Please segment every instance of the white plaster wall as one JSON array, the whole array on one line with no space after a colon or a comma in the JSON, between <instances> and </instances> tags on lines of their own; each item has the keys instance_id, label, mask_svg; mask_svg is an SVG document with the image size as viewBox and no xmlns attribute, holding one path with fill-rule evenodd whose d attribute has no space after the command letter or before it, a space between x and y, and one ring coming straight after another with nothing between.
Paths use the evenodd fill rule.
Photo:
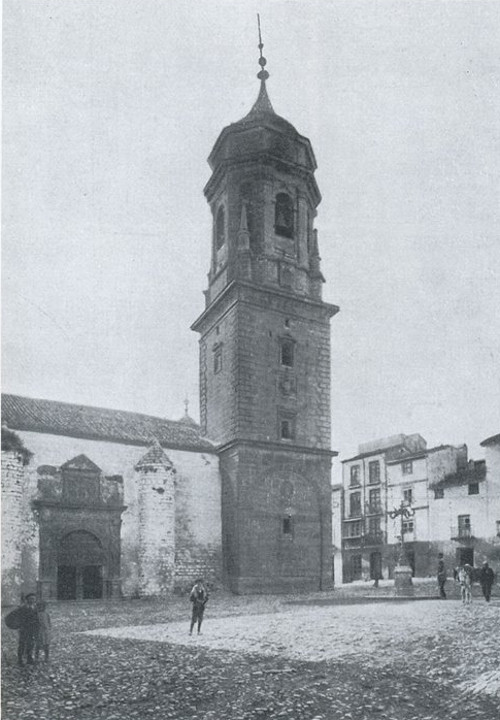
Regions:
<instances>
[{"instance_id":1,"label":"white plaster wall","mask_svg":"<svg viewBox=\"0 0 500 720\"><path fill-rule=\"evenodd\" d=\"M402 474L402 463L387 465L388 491L388 509L391 510L399 507L404 496L404 489L412 488L412 508L415 512L414 518L407 518L414 521L414 532L405 534L405 542L411 542L416 541L420 542L429 540L429 499L426 457L413 460L413 472L409 474ZM402 520L398 517L393 520L388 518L388 544L398 543L397 538L400 534Z\"/></svg>"},{"instance_id":2,"label":"white plaster wall","mask_svg":"<svg viewBox=\"0 0 500 720\"><path fill-rule=\"evenodd\" d=\"M122 516L121 549L121 564L122 588L125 595L138 594L139 587L138 566L138 556L139 518L137 473L134 468L138 461L146 454L148 447L22 431L16 431L26 446L34 455L30 463L30 474L34 479L35 484L31 491L31 498L36 495L36 468L43 464L58 466L80 454L84 454L101 468L105 475L122 475L124 482L124 503L127 507ZM165 448L165 453L175 467L176 537L179 529L187 528L189 532L182 532L176 543L178 548L191 543L196 546L197 553L205 549L212 555L221 552L221 495L218 457L214 454L176 450Z\"/></svg>"}]
</instances>

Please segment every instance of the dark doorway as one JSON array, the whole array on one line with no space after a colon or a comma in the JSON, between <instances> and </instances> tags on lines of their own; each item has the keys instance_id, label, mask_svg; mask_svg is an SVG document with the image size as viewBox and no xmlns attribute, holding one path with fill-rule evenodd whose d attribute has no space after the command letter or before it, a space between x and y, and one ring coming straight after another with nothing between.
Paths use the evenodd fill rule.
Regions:
<instances>
[{"instance_id":1,"label":"dark doorway","mask_svg":"<svg viewBox=\"0 0 500 720\"><path fill-rule=\"evenodd\" d=\"M62 537L59 544L58 553L58 572L57 595L58 599L63 600L98 599L103 598L104 554L100 540L94 535L85 531L74 531Z\"/></svg>"},{"instance_id":2,"label":"dark doorway","mask_svg":"<svg viewBox=\"0 0 500 720\"><path fill-rule=\"evenodd\" d=\"M76 566L59 565L57 571L57 598L63 600L72 600L76 599L77 589Z\"/></svg>"},{"instance_id":3,"label":"dark doorway","mask_svg":"<svg viewBox=\"0 0 500 720\"><path fill-rule=\"evenodd\" d=\"M473 568L474 562L474 549L467 547L467 548L463 547L457 549L457 563L460 567L466 564L470 564Z\"/></svg>"},{"instance_id":4,"label":"dark doorway","mask_svg":"<svg viewBox=\"0 0 500 720\"><path fill-rule=\"evenodd\" d=\"M352 568L351 574L352 580L358 580L362 578L362 555L353 555L351 559L351 570Z\"/></svg>"},{"instance_id":5,"label":"dark doorway","mask_svg":"<svg viewBox=\"0 0 500 720\"><path fill-rule=\"evenodd\" d=\"M377 551L370 554L370 578L374 580L382 579L382 568L381 553Z\"/></svg>"},{"instance_id":6,"label":"dark doorway","mask_svg":"<svg viewBox=\"0 0 500 720\"><path fill-rule=\"evenodd\" d=\"M83 599L100 599L103 595L102 566L93 565L83 566L81 570L82 574L82 595Z\"/></svg>"}]
</instances>

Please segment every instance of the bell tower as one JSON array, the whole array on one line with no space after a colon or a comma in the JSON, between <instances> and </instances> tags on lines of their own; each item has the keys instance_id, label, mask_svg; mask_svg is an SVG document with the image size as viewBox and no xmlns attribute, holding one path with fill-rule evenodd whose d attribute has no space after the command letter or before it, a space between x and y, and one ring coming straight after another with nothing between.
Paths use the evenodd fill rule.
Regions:
<instances>
[{"instance_id":1,"label":"bell tower","mask_svg":"<svg viewBox=\"0 0 500 720\"><path fill-rule=\"evenodd\" d=\"M222 477L222 508L224 571L227 584L235 592L278 592L325 589L331 584L331 518L330 479L331 457L337 454L330 449L330 319L339 309L322 301L323 279L314 220L321 197L314 175L316 163L311 144L290 123L275 113L265 88L268 77L259 26L260 91L253 107L243 119L223 129L208 159L213 173L204 190L212 212L212 250L205 310L191 328L200 333L200 412L203 431L218 444Z\"/></svg>"}]
</instances>

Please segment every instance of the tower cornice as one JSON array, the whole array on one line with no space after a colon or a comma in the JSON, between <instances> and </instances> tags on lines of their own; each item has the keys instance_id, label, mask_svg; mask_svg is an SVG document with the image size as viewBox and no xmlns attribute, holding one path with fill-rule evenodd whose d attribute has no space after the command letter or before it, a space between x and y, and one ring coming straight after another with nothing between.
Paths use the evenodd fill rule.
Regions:
<instances>
[{"instance_id":1,"label":"tower cornice","mask_svg":"<svg viewBox=\"0 0 500 720\"><path fill-rule=\"evenodd\" d=\"M226 159L219 163L204 188L204 193L208 202L212 202L220 185L231 170L261 170L265 172L266 168L273 170L280 170L284 173L294 176L305 182L313 204L315 208L321 201L322 197L312 170L297 162L293 162L277 156L265 149L257 153L249 153L236 159ZM273 180L275 176L270 171L268 180Z\"/></svg>"},{"instance_id":2,"label":"tower cornice","mask_svg":"<svg viewBox=\"0 0 500 720\"><path fill-rule=\"evenodd\" d=\"M211 324L212 315L218 319L236 302L247 303L268 309L272 308L287 314L294 314L311 322L318 322L327 323L329 319L338 313L340 308L336 305L316 300L277 288L272 288L241 280L233 280L228 284L191 326L192 331L203 332L202 328Z\"/></svg>"}]
</instances>

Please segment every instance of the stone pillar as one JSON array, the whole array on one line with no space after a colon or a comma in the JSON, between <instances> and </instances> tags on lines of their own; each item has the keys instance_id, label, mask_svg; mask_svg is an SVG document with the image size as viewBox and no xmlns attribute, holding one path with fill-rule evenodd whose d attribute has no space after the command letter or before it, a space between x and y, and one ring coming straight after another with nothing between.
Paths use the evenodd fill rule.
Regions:
<instances>
[{"instance_id":1,"label":"stone pillar","mask_svg":"<svg viewBox=\"0 0 500 720\"><path fill-rule=\"evenodd\" d=\"M175 498L174 485L175 469L158 442L155 442L147 453L136 465L138 488L138 514L139 530L138 535L139 593L141 597L156 596L164 596L172 594L175 576Z\"/></svg>"},{"instance_id":2,"label":"stone pillar","mask_svg":"<svg viewBox=\"0 0 500 720\"><path fill-rule=\"evenodd\" d=\"M25 470L21 456L14 451L2 451L1 466L1 508L2 530L2 552L1 556L2 566L2 605L17 605L20 601L23 581L22 574L22 556L23 548L25 511L23 498Z\"/></svg>"},{"instance_id":3,"label":"stone pillar","mask_svg":"<svg viewBox=\"0 0 500 720\"><path fill-rule=\"evenodd\" d=\"M397 596L406 596L414 594L414 588L412 582L412 571L411 567L405 564L402 565L398 564L394 570L394 583L395 591Z\"/></svg>"},{"instance_id":4,"label":"stone pillar","mask_svg":"<svg viewBox=\"0 0 500 720\"><path fill-rule=\"evenodd\" d=\"M308 245L307 239L309 230L308 225L308 203L306 197L299 194L298 203L297 233L298 245L298 260L299 266L305 269L309 268Z\"/></svg>"}]
</instances>

